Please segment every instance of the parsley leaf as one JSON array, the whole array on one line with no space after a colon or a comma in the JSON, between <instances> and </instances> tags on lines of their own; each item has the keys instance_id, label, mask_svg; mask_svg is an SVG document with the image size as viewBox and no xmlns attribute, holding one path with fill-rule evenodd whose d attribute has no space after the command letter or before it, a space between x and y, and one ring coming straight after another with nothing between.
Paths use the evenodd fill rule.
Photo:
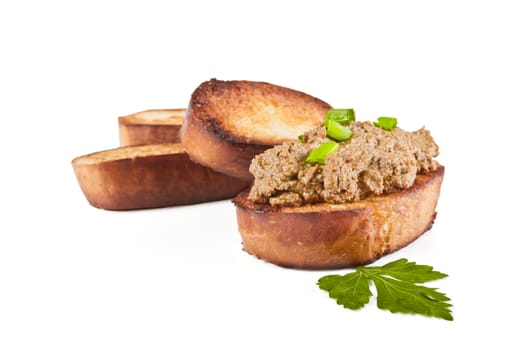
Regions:
<instances>
[{"instance_id":1,"label":"parsley leaf","mask_svg":"<svg viewBox=\"0 0 525 350\"><path fill-rule=\"evenodd\" d=\"M368 303L372 294L369 287L370 282L374 283L377 293L377 306L381 309L390 311L394 313L415 313L452 321L453 319L450 309L450 300L445 294L440 292L435 288L431 288L417 284L431 281L447 277L447 275L434 270L430 265L418 265L405 259L399 259L383 266L357 267L356 271L343 275L330 275L320 278L317 283L320 289L327 291L330 297L336 300L337 304L353 310L359 309Z\"/></svg>"},{"instance_id":2,"label":"parsley leaf","mask_svg":"<svg viewBox=\"0 0 525 350\"><path fill-rule=\"evenodd\" d=\"M375 271L380 274L386 274L399 280L416 283L423 283L447 277L447 275L438 271L434 271L432 266L424 265L418 265L414 262L410 262L406 259L402 258L387 264L381 267L358 267L357 270Z\"/></svg>"},{"instance_id":3,"label":"parsley leaf","mask_svg":"<svg viewBox=\"0 0 525 350\"><path fill-rule=\"evenodd\" d=\"M369 299L372 294L369 289L368 280L361 274L354 272L343 276L335 275L327 276L323 277L322 288L320 283L320 288L329 291L329 296L337 300L337 303L351 309L356 310L362 307L369 302Z\"/></svg>"}]
</instances>

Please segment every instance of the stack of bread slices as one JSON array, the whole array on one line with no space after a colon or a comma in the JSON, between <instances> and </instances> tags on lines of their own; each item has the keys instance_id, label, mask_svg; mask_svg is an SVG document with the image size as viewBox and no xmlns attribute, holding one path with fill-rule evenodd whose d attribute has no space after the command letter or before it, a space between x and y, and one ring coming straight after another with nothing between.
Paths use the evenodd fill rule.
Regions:
<instances>
[{"instance_id":1,"label":"stack of bread slices","mask_svg":"<svg viewBox=\"0 0 525 350\"><path fill-rule=\"evenodd\" d=\"M193 92L187 108L178 109L148 110L118 118L120 141L120 147L80 156L72 160L72 166L81 189L90 204L95 207L110 210L128 210L187 205L232 198L236 208L239 232L246 252L278 265L300 268L319 269L346 267L369 263L412 242L432 226L444 172L442 165L435 171L418 176L414 185L408 189L355 202L337 205L324 203L298 207L274 207L251 202L247 195L253 179L248 169L254 156L318 126L324 122L326 113L331 107L328 103L300 91L264 82L248 81L224 81L212 79L199 85Z\"/></svg>"}]
</instances>

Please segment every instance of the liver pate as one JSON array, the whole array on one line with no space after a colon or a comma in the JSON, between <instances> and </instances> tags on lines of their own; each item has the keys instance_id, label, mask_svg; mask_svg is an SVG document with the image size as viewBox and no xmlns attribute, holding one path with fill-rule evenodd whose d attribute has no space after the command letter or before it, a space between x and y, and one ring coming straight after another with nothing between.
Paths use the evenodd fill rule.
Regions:
<instances>
[{"instance_id":1,"label":"liver pate","mask_svg":"<svg viewBox=\"0 0 525 350\"><path fill-rule=\"evenodd\" d=\"M326 135L326 130L324 124L303 134L303 141L290 141L274 147L256 156L251 162L250 171L255 179L248 198L257 203L267 203L278 206L298 206L317 203L345 203L360 200L373 195L378 195L411 187L415 180L417 174L435 170L438 166L434 159L439 153L438 147L428 130L422 129L412 132L407 132L399 128L387 131L375 126L370 122L356 122L346 126L353 132L350 140L341 142L337 151L328 155L324 165L306 163L305 159L310 152L324 142L331 141Z\"/></svg>"}]
</instances>

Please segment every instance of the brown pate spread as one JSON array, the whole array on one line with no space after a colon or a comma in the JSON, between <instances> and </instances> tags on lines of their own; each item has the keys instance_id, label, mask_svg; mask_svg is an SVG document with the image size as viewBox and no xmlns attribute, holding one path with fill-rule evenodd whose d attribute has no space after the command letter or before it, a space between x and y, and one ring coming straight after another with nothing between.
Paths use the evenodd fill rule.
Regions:
<instances>
[{"instance_id":1,"label":"brown pate spread","mask_svg":"<svg viewBox=\"0 0 525 350\"><path fill-rule=\"evenodd\" d=\"M412 186L418 174L435 170L438 166L434 159L439 153L438 145L434 141L428 130L422 129L412 132L405 131L398 127L390 131L386 131L370 122L356 122L347 126L352 132L352 137L347 141L341 142L336 152L328 154L324 165L306 163L305 159L312 150L325 142L332 140L327 137L324 124L303 134L303 141L290 141L274 147L258 155L253 159L249 169L254 177L254 182L248 198L256 203L268 203L275 206L298 206L317 203L329 203L340 204L360 200L374 195L378 195L408 188Z\"/></svg>"}]
</instances>

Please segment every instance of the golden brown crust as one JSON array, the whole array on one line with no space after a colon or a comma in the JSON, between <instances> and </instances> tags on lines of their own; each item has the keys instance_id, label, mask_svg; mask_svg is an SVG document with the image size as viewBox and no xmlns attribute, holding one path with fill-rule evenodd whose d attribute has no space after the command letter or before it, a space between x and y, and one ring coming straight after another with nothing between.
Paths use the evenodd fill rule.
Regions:
<instances>
[{"instance_id":1,"label":"golden brown crust","mask_svg":"<svg viewBox=\"0 0 525 350\"><path fill-rule=\"evenodd\" d=\"M233 201L236 207L238 226L245 251L269 262L288 267L315 269L341 268L366 264L407 245L431 228L436 214L436 208L444 175L444 166L439 166L437 170L426 174L418 175L415 184L409 189L352 203L339 205L322 204L299 207L283 207L279 208L256 204L247 199L248 191L241 192Z\"/></svg>"},{"instance_id":2,"label":"golden brown crust","mask_svg":"<svg viewBox=\"0 0 525 350\"><path fill-rule=\"evenodd\" d=\"M273 146L259 144L238 142L231 140L227 141L216 133L209 132L200 126L194 119L193 113L188 113L181 134L185 149L189 153L192 160L226 174L250 181L253 177L248 170L250 162L255 155L260 153Z\"/></svg>"},{"instance_id":3,"label":"golden brown crust","mask_svg":"<svg viewBox=\"0 0 525 350\"><path fill-rule=\"evenodd\" d=\"M192 162L184 151L181 144L161 144L157 145L131 146L97 152L72 159L72 165L80 187L89 203L95 207L110 210L123 210L153 208L200 203L231 198L247 187L249 183L217 172Z\"/></svg>"},{"instance_id":4,"label":"golden brown crust","mask_svg":"<svg viewBox=\"0 0 525 350\"><path fill-rule=\"evenodd\" d=\"M176 143L180 143L180 132L186 109L154 109L143 111L118 118L120 143L120 146L142 145L149 144Z\"/></svg>"},{"instance_id":5,"label":"golden brown crust","mask_svg":"<svg viewBox=\"0 0 525 350\"><path fill-rule=\"evenodd\" d=\"M248 170L252 158L268 148L288 140L294 139L303 132L317 126L324 121L325 113L331 106L314 97L298 91L264 82L242 81L222 81L213 79L201 84L192 94L181 132L181 140L193 160L223 173L248 180L254 179Z\"/></svg>"}]
</instances>

